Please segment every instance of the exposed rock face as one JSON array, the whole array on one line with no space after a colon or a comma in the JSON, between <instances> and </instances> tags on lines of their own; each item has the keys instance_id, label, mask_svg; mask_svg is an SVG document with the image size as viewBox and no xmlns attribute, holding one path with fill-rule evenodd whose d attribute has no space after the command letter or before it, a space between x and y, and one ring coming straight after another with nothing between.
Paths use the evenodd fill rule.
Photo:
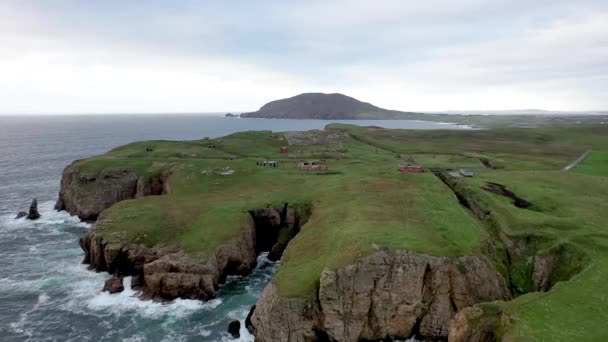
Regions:
<instances>
[{"instance_id":1,"label":"exposed rock face","mask_svg":"<svg viewBox=\"0 0 608 342\"><path fill-rule=\"evenodd\" d=\"M237 320L233 320L235 321L231 321L228 326L228 333L235 339L240 337L240 322Z\"/></svg>"},{"instance_id":2,"label":"exposed rock face","mask_svg":"<svg viewBox=\"0 0 608 342\"><path fill-rule=\"evenodd\" d=\"M254 334L254 328L251 321L252 316L255 311L256 305L253 305L250 309L250 310L245 320L245 326L248 331L252 334Z\"/></svg>"},{"instance_id":3,"label":"exposed rock face","mask_svg":"<svg viewBox=\"0 0 608 342\"><path fill-rule=\"evenodd\" d=\"M256 341L264 342L269 341L279 341L310 342L319 340L319 335L317 329L321 322L319 306L316 298L312 297L304 298L286 298L280 296L275 284L271 282L265 288L256 305L256 308L251 319L255 331Z\"/></svg>"},{"instance_id":4,"label":"exposed rock face","mask_svg":"<svg viewBox=\"0 0 608 342\"><path fill-rule=\"evenodd\" d=\"M311 214L311 209L308 207L294 207L290 206L286 203L282 208L264 208L251 210L250 214L254 221L256 229L257 242L256 247L256 252L259 253L269 251L268 260L275 261L280 259L289 242L299 231L301 226L307 221Z\"/></svg>"},{"instance_id":5,"label":"exposed rock face","mask_svg":"<svg viewBox=\"0 0 608 342\"><path fill-rule=\"evenodd\" d=\"M495 334L495 329L500 323L501 319L500 315L490 315L484 317L484 313L481 307L477 306L473 306L464 309L457 314L451 324L448 337L448 341L453 342L493 342L499 340Z\"/></svg>"},{"instance_id":6,"label":"exposed rock face","mask_svg":"<svg viewBox=\"0 0 608 342\"><path fill-rule=\"evenodd\" d=\"M29 210L29 212L26 217L27 219L31 220L35 220L39 218L40 218L41 215L39 214L37 206L37 199L34 198L31 203Z\"/></svg>"},{"instance_id":7,"label":"exposed rock face","mask_svg":"<svg viewBox=\"0 0 608 342\"><path fill-rule=\"evenodd\" d=\"M362 114L372 114L389 116L393 116L391 111L377 107L369 103L359 101L351 97L339 94L309 93L305 93L290 98L273 101L266 104L255 112L241 114L241 117L264 118L308 119L360 119Z\"/></svg>"},{"instance_id":8,"label":"exposed rock face","mask_svg":"<svg viewBox=\"0 0 608 342\"><path fill-rule=\"evenodd\" d=\"M55 210L64 210L84 220L95 220L103 210L120 201L150 195L159 195L168 192L167 178L171 175L171 171L163 171L159 175L140 177L134 171L126 170L103 170L97 173L80 171L72 164L64 169L59 196L55 206Z\"/></svg>"},{"instance_id":9,"label":"exposed rock face","mask_svg":"<svg viewBox=\"0 0 608 342\"><path fill-rule=\"evenodd\" d=\"M256 261L255 244L255 234L253 222L243 228L243 232L240 236L217 247L212 255L205 259L194 258L175 248L162 246L149 248L142 245L131 245L120 242L120 238L112 238L106 239L97 231L103 229L104 219L102 214L94 229L80 238L80 246L85 251L84 263L88 263L91 269L98 271L106 271L117 276L133 276L132 288L140 288L146 298L158 300L171 300L177 298L199 299L204 300L214 297L218 284L224 281L227 275L247 275L255 266Z\"/></svg>"},{"instance_id":10,"label":"exposed rock face","mask_svg":"<svg viewBox=\"0 0 608 342\"><path fill-rule=\"evenodd\" d=\"M294 341L312 341L322 337L335 341L353 341L389 338L404 338L414 335L430 339L447 338L451 320L458 311L466 307L482 302L509 298L509 292L503 278L487 263L476 257L465 256L457 258L437 257L402 251L392 252L380 251L349 266L336 270L325 269L321 276L319 288L316 298L281 298L274 284L269 284L257 304L252 320L257 338L261 341L285 340Z\"/></svg>"},{"instance_id":11,"label":"exposed rock face","mask_svg":"<svg viewBox=\"0 0 608 342\"><path fill-rule=\"evenodd\" d=\"M106 291L110 293L115 293L122 292L124 289L123 281L122 277L114 276L110 277L105 283L102 291Z\"/></svg>"}]
</instances>

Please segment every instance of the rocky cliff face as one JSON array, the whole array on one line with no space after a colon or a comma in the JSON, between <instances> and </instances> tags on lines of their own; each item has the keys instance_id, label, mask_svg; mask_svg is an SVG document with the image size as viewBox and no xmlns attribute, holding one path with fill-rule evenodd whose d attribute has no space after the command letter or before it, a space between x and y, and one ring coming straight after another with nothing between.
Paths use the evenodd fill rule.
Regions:
<instances>
[{"instance_id":1,"label":"rocky cliff face","mask_svg":"<svg viewBox=\"0 0 608 342\"><path fill-rule=\"evenodd\" d=\"M310 213L310 207L296 207L286 204L281 208L261 208L250 211L249 219L243 227L241 235L216 247L212 255L205 259L195 258L174 247L168 246L147 247L140 244L128 244L120 234L108 236L103 234L103 230L109 219L102 213L92 230L80 238L80 245L85 253L83 262L90 265L90 269L110 273L119 278L126 276L133 276L132 287L142 290L144 297L157 300L171 300L177 298L199 299L206 300L214 297L218 285L224 282L228 275L247 275L255 266L257 255L263 251L271 251L279 259L283 250L279 245L286 245L306 221Z\"/></svg>"},{"instance_id":2,"label":"rocky cliff face","mask_svg":"<svg viewBox=\"0 0 608 342\"><path fill-rule=\"evenodd\" d=\"M353 341L389 338L405 338L413 335L430 339L441 339L447 337L451 321L456 313L466 307L482 302L510 298L506 282L488 263L476 257L466 256L456 258L438 257L403 251L392 252L379 251L351 265L337 270L326 269L322 274L317 295L312 298L282 298L273 283L268 286L259 300L252 318L257 338L261 341L287 340L292 341L311 341L319 339L328 339L334 341Z\"/></svg>"},{"instance_id":3,"label":"rocky cliff face","mask_svg":"<svg viewBox=\"0 0 608 342\"><path fill-rule=\"evenodd\" d=\"M87 234L80 238L80 246L85 251L84 263L88 263L91 269L98 271L106 271L117 276L133 276L132 287L141 289L144 296L151 299L160 300L171 300L177 298L184 298L205 300L214 297L218 284L224 281L227 275L247 275L256 264L255 241L255 230L252 222L244 227L241 236L226 242L215 249L211 256L205 259L194 258L174 247L164 246L148 247L141 245L132 245L121 242L119 237L104 238L100 232L103 228L104 218L102 214L94 229Z\"/></svg>"},{"instance_id":4,"label":"rocky cliff face","mask_svg":"<svg viewBox=\"0 0 608 342\"><path fill-rule=\"evenodd\" d=\"M448 341L453 342L493 342L499 340L499 336L496 335L497 326L504 326L508 325L507 318L499 313L490 313L484 312L484 308L480 306L474 306L466 308L458 313L452 322L448 337Z\"/></svg>"},{"instance_id":5,"label":"rocky cliff face","mask_svg":"<svg viewBox=\"0 0 608 342\"><path fill-rule=\"evenodd\" d=\"M97 172L81 172L72 164L63 171L60 192L55 206L55 210L64 210L84 220L95 220L103 210L120 201L137 197L167 193L167 180L171 173L170 171L164 171L157 175L145 176L139 176L136 172L128 170L104 170Z\"/></svg>"}]
</instances>

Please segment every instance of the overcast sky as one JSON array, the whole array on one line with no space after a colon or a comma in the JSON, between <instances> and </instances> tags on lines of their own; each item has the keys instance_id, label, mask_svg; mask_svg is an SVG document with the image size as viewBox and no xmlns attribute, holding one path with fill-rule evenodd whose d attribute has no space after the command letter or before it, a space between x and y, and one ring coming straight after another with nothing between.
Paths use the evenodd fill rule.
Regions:
<instances>
[{"instance_id":1,"label":"overcast sky","mask_svg":"<svg viewBox=\"0 0 608 342\"><path fill-rule=\"evenodd\" d=\"M0 0L0 113L67 113L240 111L255 110L268 101L307 92L340 92L386 108L405 110L494 109L608 110L608 1L535 0L531 1L438 0L230 1L162 1Z\"/></svg>"}]
</instances>

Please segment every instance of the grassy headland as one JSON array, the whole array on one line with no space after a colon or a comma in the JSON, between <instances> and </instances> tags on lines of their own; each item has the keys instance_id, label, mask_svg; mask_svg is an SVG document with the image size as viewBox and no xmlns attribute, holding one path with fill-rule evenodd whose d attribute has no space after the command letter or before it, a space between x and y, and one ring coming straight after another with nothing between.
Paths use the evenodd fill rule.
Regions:
<instances>
[{"instance_id":1,"label":"grassy headland","mask_svg":"<svg viewBox=\"0 0 608 342\"><path fill-rule=\"evenodd\" d=\"M216 246L238 235L248 210L286 203L311 205L314 212L300 232L290 243L274 281L283 297L306 296L314 292L323 268L345 266L383 246L390 249L408 250L438 256L476 255L485 257L488 243L498 239L495 232L460 203L453 191L432 173L404 174L398 172L398 164L410 162L430 168L455 169L466 167L475 171L475 177L458 179L460 185L492 212L501 232L514 240L533 241L535 255L559 253L561 264L554 273L555 286L547 293L527 293L510 302L496 304L510 317L510 323L503 335L518 340L524 336L533 340L593 340L608 334L603 318L607 317L608 265L608 170L607 166L608 127L522 129L413 131L331 124L325 131L291 134L264 132L245 132L214 139L183 142L149 141L125 145L102 155L78 162L74 167L83 173L95 174L105 170L131 170L144 177L171 170L168 194L119 202L105 211L102 235L118 237L132 243L176 245L192 255L207 256ZM529 265L523 259L513 261L510 277L523 294L531 291ZM500 183L531 203L531 207L524 209L514 206L510 198L481 189L488 182ZM311 160L328 165L329 172L300 171L296 165L302 160ZM593 150L589 158L570 172L559 171L589 148ZM277 160L277 168L257 166L259 160ZM279 153L280 146L289 146L289 153Z\"/></svg>"}]
</instances>

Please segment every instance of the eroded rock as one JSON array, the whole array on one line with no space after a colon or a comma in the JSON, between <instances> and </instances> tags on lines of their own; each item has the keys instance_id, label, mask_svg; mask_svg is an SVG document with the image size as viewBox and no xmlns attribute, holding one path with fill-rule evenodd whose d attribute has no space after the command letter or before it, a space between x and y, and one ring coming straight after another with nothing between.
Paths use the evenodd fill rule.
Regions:
<instances>
[{"instance_id":1,"label":"eroded rock","mask_svg":"<svg viewBox=\"0 0 608 342\"><path fill-rule=\"evenodd\" d=\"M243 231L241 235L217 247L209 258L202 259L193 257L174 247L166 246L146 247L142 245L131 245L123 243L121 237L109 236L104 237L100 232L106 222L103 214L91 231L80 238L80 245L85 253L83 262L89 264L90 269L98 271L106 271L119 277L128 276L133 276L132 288L141 288L144 297L156 300L172 300L178 298L197 299L206 300L215 296L218 285L224 281L227 275L247 275L255 266L256 261L255 244L255 234L253 221L243 227Z\"/></svg>"},{"instance_id":2,"label":"eroded rock","mask_svg":"<svg viewBox=\"0 0 608 342\"><path fill-rule=\"evenodd\" d=\"M478 257L466 256L456 258L438 257L403 251L391 252L382 250L360 260L354 264L337 270L325 269L321 276L317 298L284 298L279 295L275 284L269 284L257 304L252 320L259 341L291 340L296 341L312 341L325 336L331 340L342 341L376 340L387 338L407 338L414 335L428 339L439 339L447 337L451 320L459 310L477 303L510 298L509 291L503 278L493 267Z\"/></svg>"},{"instance_id":3,"label":"eroded rock","mask_svg":"<svg viewBox=\"0 0 608 342\"><path fill-rule=\"evenodd\" d=\"M124 290L123 281L123 277L113 276L112 277L108 279L105 283L102 291L108 292L112 294L113 293L118 293L123 291Z\"/></svg>"},{"instance_id":4,"label":"eroded rock","mask_svg":"<svg viewBox=\"0 0 608 342\"><path fill-rule=\"evenodd\" d=\"M33 220L39 219L41 215L39 213L38 208L37 199L34 198L31 203L29 210L29 212L26 217L26 219Z\"/></svg>"},{"instance_id":5,"label":"eroded rock","mask_svg":"<svg viewBox=\"0 0 608 342\"><path fill-rule=\"evenodd\" d=\"M238 320L234 320L230 322L228 326L228 333L235 339L240 337L240 323Z\"/></svg>"}]
</instances>

